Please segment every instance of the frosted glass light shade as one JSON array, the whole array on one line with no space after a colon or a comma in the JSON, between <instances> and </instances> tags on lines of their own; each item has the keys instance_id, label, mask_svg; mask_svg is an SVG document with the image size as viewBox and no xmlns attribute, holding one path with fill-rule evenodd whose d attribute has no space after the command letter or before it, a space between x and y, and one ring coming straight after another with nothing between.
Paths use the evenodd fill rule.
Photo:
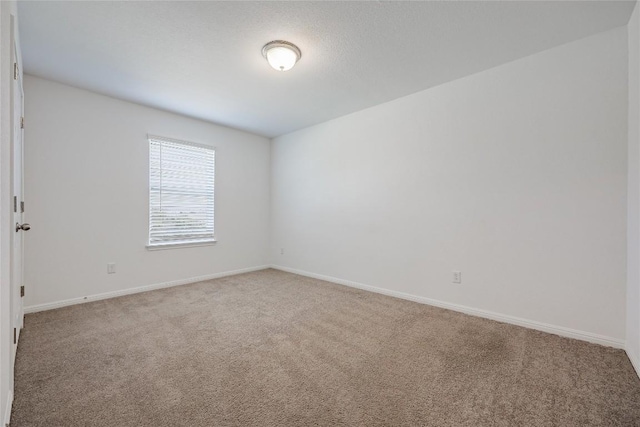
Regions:
<instances>
[{"instance_id":1,"label":"frosted glass light shade","mask_svg":"<svg viewBox=\"0 0 640 427\"><path fill-rule=\"evenodd\" d=\"M279 71L288 71L294 66L301 57L301 53L298 47L291 43L281 40L277 40L266 44L262 49L262 53L272 68Z\"/></svg>"}]
</instances>

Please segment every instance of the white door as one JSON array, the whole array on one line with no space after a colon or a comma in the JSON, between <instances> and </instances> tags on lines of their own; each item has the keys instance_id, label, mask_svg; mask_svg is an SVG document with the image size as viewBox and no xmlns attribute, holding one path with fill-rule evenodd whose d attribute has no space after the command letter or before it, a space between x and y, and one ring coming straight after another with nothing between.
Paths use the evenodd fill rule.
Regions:
<instances>
[{"instance_id":1,"label":"white door","mask_svg":"<svg viewBox=\"0 0 640 427\"><path fill-rule=\"evenodd\" d=\"M13 335L13 357L14 361L17 348L18 337L23 324L23 256L24 232L31 227L23 222L24 205L23 178L23 90L19 65L14 50L14 62L15 66L12 93L13 110L12 147L12 187L13 193L12 197L13 219L12 260L11 287Z\"/></svg>"}]
</instances>

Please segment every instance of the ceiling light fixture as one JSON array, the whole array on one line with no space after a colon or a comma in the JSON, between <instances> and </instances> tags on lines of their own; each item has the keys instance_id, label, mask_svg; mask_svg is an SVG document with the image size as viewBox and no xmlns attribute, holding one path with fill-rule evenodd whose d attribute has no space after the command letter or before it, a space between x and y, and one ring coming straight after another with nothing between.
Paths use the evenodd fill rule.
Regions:
<instances>
[{"instance_id":1,"label":"ceiling light fixture","mask_svg":"<svg viewBox=\"0 0 640 427\"><path fill-rule=\"evenodd\" d=\"M267 43L262 49L262 54L267 60L271 67L279 71L288 71L294 66L301 57L301 52L299 48L293 44L289 42L281 40L277 40Z\"/></svg>"}]
</instances>

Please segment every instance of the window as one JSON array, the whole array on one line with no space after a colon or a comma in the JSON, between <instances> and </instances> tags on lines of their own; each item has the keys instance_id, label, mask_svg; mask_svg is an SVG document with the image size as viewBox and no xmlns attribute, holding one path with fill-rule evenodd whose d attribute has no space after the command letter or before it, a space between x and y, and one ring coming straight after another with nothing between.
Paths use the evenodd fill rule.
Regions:
<instances>
[{"instance_id":1,"label":"window","mask_svg":"<svg viewBox=\"0 0 640 427\"><path fill-rule=\"evenodd\" d=\"M149 248L176 245L201 244L215 242L214 233L214 195L215 173L215 150L211 147L157 137L149 136L150 183L149 202Z\"/></svg>"}]
</instances>

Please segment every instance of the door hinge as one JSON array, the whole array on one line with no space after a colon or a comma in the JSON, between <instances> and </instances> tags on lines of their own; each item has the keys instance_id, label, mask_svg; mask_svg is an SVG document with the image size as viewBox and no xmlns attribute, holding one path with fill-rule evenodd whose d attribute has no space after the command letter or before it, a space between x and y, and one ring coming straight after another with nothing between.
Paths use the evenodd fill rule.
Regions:
<instances>
[{"instance_id":1,"label":"door hinge","mask_svg":"<svg viewBox=\"0 0 640 427\"><path fill-rule=\"evenodd\" d=\"M18 68L17 63L14 63L14 80L17 80L18 74Z\"/></svg>"},{"instance_id":2,"label":"door hinge","mask_svg":"<svg viewBox=\"0 0 640 427\"><path fill-rule=\"evenodd\" d=\"M24 213L25 209L25 202L23 201L20 202L21 213Z\"/></svg>"},{"instance_id":3,"label":"door hinge","mask_svg":"<svg viewBox=\"0 0 640 427\"><path fill-rule=\"evenodd\" d=\"M15 327L13 330L13 343L16 344L17 342L17 331Z\"/></svg>"},{"instance_id":4,"label":"door hinge","mask_svg":"<svg viewBox=\"0 0 640 427\"><path fill-rule=\"evenodd\" d=\"M23 297L25 296L25 287L23 284L20 288L20 296Z\"/></svg>"},{"instance_id":5,"label":"door hinge","mask_svg":"<svg viewBox=\"0 0 640 427\"><path fill-rule=\"evenodd\" d=\"M24 117L21 117L21 129L24 129Z\"/></svg>"},{"instance_id":6,"label":"door hinge","mask_svg":"<svg viewBox=\"0 0 640 427\"><path fill-rule=\"evenodd\" d=\"M14 208L14 212L18 213L17 212L17 196L14 196L14 204L13 202Z\"/></svg>"}]
</instances>

